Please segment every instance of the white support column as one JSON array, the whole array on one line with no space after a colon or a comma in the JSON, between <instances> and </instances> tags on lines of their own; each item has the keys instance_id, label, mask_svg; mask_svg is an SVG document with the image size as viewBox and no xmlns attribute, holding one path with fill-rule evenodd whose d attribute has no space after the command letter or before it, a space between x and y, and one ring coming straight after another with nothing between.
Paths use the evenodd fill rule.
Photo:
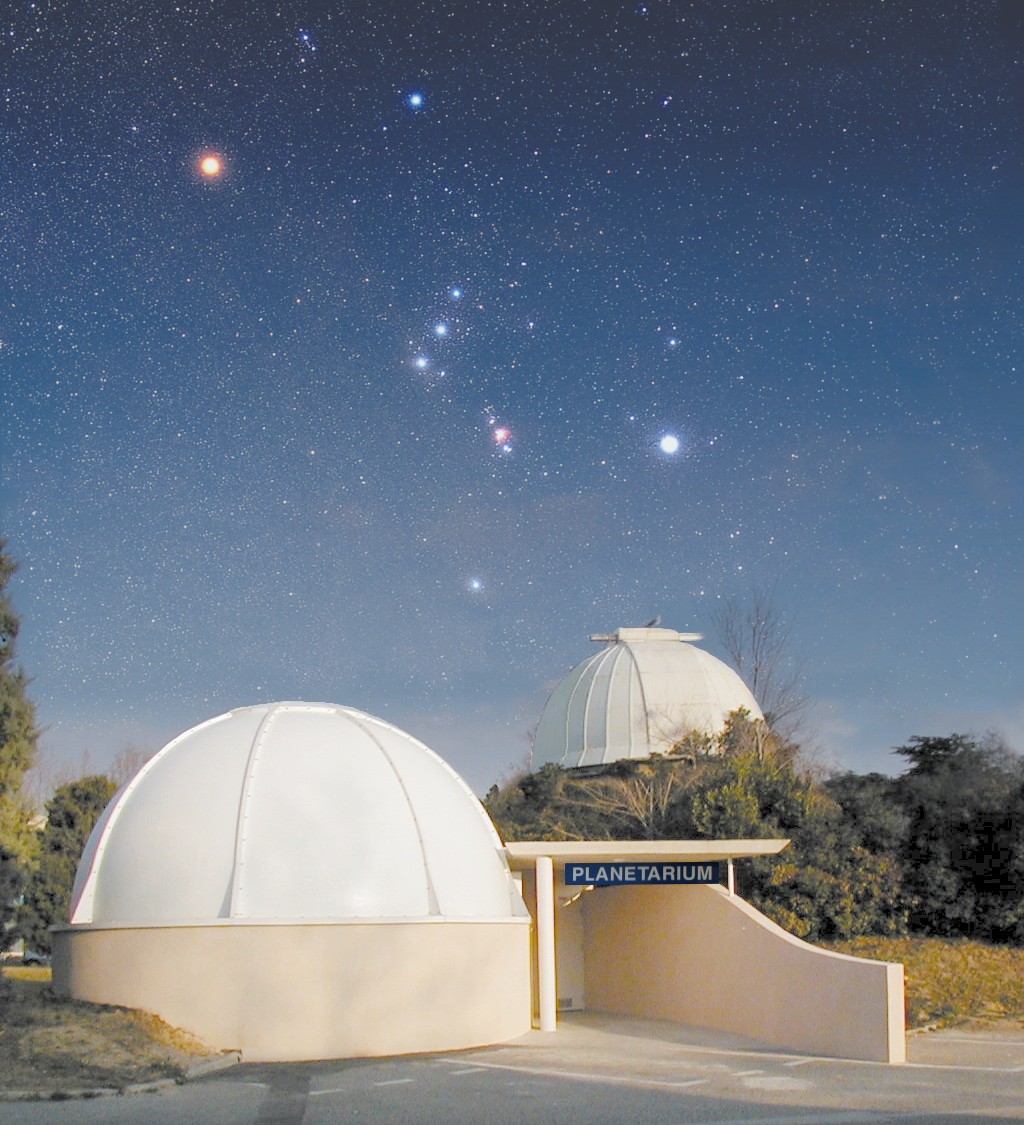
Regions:
<instances>
[{"instance_id":1,"label":"white support column","mask_svg":"<svg viewBox=\"0 0 1024 1125\"><path fill-rule=\"evenodd\" d=\"M546 856L537 856L535 869L536 881L538 981L540 1030L546 1032L556 1031L557 1014L557 991L555 961L554 875L553 860Z\"/></svg>"},{"instance_id":2,"label":"white support column","mask_svg":"<svg viewBox=\"0 0 1024 1125\"><path fill-rule=\"evenodd\" d=\"M735 882L734 861L731 857L727 859L727 883L729 895L735 895Z\"/></svg>"}]
</instances>

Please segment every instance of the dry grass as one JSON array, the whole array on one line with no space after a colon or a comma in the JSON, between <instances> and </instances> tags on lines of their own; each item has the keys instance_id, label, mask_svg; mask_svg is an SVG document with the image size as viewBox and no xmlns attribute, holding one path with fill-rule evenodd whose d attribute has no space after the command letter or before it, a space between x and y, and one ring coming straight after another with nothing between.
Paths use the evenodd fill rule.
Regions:
<instances>
[{"instance_id":1,"label":"dry grass","mask_svg":"<svg viewBox=\"0 0 1024 1125\"><path fill-rule=\"evenodd\" d=\"M148 1014L111 1007L58 999L49 991L50 969L7 965L0 991L0 1090L30 1090L53 1096L75 1090L95 1088L114 1088L181 1076L188 1068L216 1054L206 1046Z\"/></svg>"},{"instance_id":2,"label":"dry grass","mask_svg":"<svg viewBox=\"0 0 1024 1125\"><path fill-rule=\"evenodd\" d=\"M1024 1024L1024 949L995 946L968 940L951 941L926 938L880 938L867 937L828 945L832 950L857 956L904 963L906 973L908 1027L943 1026L975 1020L1011 1020Z\"/></svg>"}]
</instances>

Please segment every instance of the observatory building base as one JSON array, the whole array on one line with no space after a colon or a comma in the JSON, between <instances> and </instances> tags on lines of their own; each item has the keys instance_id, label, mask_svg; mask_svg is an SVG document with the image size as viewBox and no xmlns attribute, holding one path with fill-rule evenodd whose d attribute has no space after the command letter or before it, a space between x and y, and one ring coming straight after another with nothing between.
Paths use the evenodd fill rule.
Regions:
<instances>
[{"instance_id":1,"label":"observatory building base","mask_svg":"<svg viewBox=\"0 0 1024 1125\"><path fill-rule=\"evenodd\" d=\"M432 920L303 925L229 922L145 928L63 927L54 932L54 987L60 996L145 1010L222 1050L238 1050L247 1061L284 1061L392 1055L465 1048L505 1041L527 1033L531 1026L529 918L507 922Z\"/></svg>"}]
</instances>

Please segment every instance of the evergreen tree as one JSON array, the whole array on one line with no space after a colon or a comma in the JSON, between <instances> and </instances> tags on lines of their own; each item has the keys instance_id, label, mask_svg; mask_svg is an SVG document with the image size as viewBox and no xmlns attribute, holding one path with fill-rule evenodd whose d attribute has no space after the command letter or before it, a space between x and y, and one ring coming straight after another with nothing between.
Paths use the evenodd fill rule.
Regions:
<instances>
[{"instance_id":1,"label":"evergreen tree","mask_svg":"<svg viewBox=\"0 0 1024 1125\"><path fill-rule=\"evenodd\" d=\"M49 953L51 946L49 926L67 922L75 873L89 835L104 809L116 791L117 785L105 775L95 775L61 786L47 804L47 821L39 836L39 857L25 890L18 926L28 948L41 953Z\"/></svg>"},{"instance_id":2,"label":"evergreen tree","mask_svg":"<svg viewBox=\"0 0 1024 1125\"><path fill-rule=\"evenodd\" d=\"M793 842L779 857L744 861L739 870L740 894L793 934L807 939L846 938L868 933L900 933L905 927L899 868L893 858L871 854L850 830L840 806L808 778L794 770L791 759L792 745L787 743L774 752L769 742L750 746L744 738L740 749L711 762L692 796L690 834L698 838L730 838L787 837ZM735 731L726 728L725 741L735 741Z\"/></svg>"},{"instance_id":3,"label":"evergreen tree","mask_svg":"<svg viewBox=\"0 0 1024 1125\"><path fill-rule=\"evenodd\" d=\"M902 856L908 890L912 897L910 925L913 931L938 936L967 936L998 941L1024 941L1024 828L1020 818L1024 808L1024 762L995 737L980 741L960 733L942 737L916 736L895 751L913 764L896 782L896 791L909 822Z\"/></svg>"},{"instance_id":4,"label":"evergreen tree","mask_svg":"<svg viewBox=\"0 0 1024 1125\"><path fill-rule=\"evenodd\" d=\"M902 855L906 844L910 819L899 798L897 780L878 773L859 775L852 772L846 772L829 778L824 784L824 791L841 807L848 826L858 845L877 855L897 858Z\"/></svg>"},{"instance_id":5,"label":"evergreen tree","mask_svg":"<svg viewBox=\"0 0 1024 1125\"><path fill-rule=\"evenodd\" d=\"M0 539L0 844L22 861L27 859L31 851L32 838L29 826L29 810L22 796L22 784L25 773L33 764L38 736L34 707L27 695L28 680L23 670L15 664L15 649L20 623L6 590L7 585L18 566L6 551L6 543Z\"/></svg>"},{"instance_id":6,"label":"evergreen tree","mask_svg":"<svg viewBox=\"0 0 1024 1125\"><path fill-rule=\"evenodd\" d=\"M29 810L22 796L23 776L33 763L38 735L33 705L26 695L27 677L14 661L19 619L6 592L7 585L17 565L7 552L5 542L0 538L0 950L7 948L14 936L10 928L17 896L24 878L24 867L31 854L33 839L29 824Z\"/></svg>"},{"instance_id":7,"label":"evergreen tree","mask_svg":"<svg viewBox=\"0 0 1024 1125\"><path fill-rule=\"evenodd\" d=\"M6 951L17 937L14 927L14 920L17 902L23 886L24 875L12 852L0 844L0 953ZM0 977L0 992L3 991L4 978Z\"/></svg>"}]
</instances>

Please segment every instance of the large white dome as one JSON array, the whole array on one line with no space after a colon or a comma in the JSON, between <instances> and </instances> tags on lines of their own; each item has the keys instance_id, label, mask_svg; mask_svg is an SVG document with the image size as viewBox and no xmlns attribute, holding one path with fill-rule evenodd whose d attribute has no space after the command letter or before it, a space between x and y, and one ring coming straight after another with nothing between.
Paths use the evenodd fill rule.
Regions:
<instances>
[{"instance_id":1,"label":"large white dome","mask_svg":"<svg viewBox=\"0 0 1024 1125\"><path fill-rule=\"evenodd\" d=\"M590 639L608 642L605 647L578 665L555 687L544 709L534 738L533 769L551 761L570 768L604 765L620 759L635 759L668 752L679 735L695 729L712 735L721 731L730 712L743 707L756 719L764 718L756 700L737 673L712 655L688 642L702 639L700 634L685 634L662 628L620 628L611 634L594 636Z\"/></svg>"},{"instance_id":2,"label":"large white dome","mask_svg":"<svg viewBox=\"0 0 1024 1125\"><path fill-rule=\"evenodd\" d=\"M407 919L481 920L520 917L527 913L510 874L502 845L485 811L466 783L439 757L414 738L380 719L336 705L288 702L242 708L196 726L170 743L117 795L97 825L82 858L72 900L71 925L156 926L182 923Z\"/></svg>"}]
</instances>

